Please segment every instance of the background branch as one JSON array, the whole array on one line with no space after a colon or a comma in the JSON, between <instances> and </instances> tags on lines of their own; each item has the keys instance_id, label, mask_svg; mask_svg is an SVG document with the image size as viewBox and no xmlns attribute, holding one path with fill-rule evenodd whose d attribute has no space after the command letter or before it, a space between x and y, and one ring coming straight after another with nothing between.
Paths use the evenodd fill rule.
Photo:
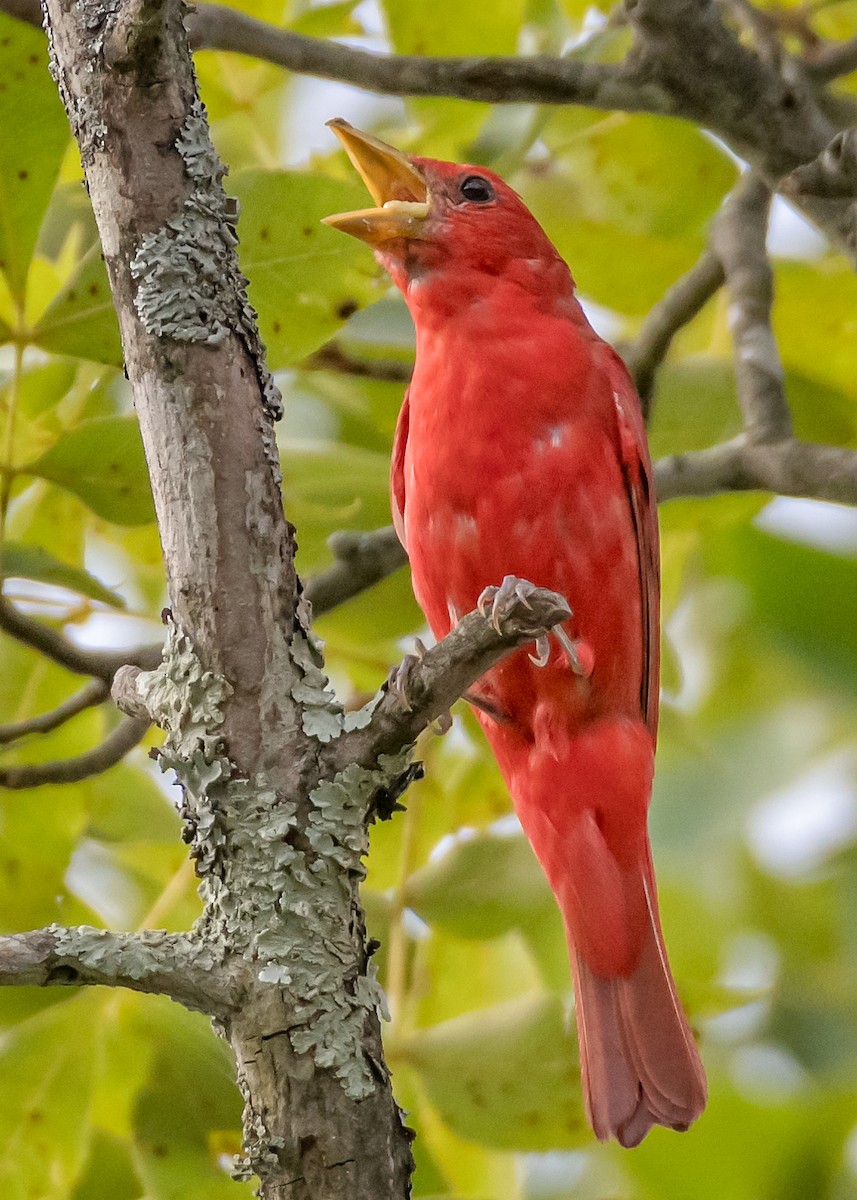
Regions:
<instances>
[{"instance_id":1,"label":"background branch","mask_svg":"<svg viewBox=\"0 0 857 1200\"><path fill-rule=\"evenodd\" d=\"M54 709L20 722L0 726L0 744L7 744L33 734L41 734L49 732L59 727L87 708L95 706L103 702L109 696L109 690L103 681L97 679L91 681L61 704Z\"/></svg>"},{"instance_id":2,"label":"background branch","mask_svg":"<svg viewBox=\"0 0 857 1200\"><path fill-rule=\"evenodd\" d=\"M0 787L17 790L53 784L78 782L104 772L117 763L144 738L150 724L149 720L126 716L102 742L92 749L76 757L54 761L32 764L0 766Z\"/></svg>"},{"instance_id":3,"label":"background branch","mask_svg":"<svg viewBox=\"0 0 857 1200\"><path fill-rule=\"evenodd\" d=\"M665 358L674 337L680 329L695 317L723 283L724 273L721 261L712 250L706 250L692 269L672 286L662 300L650 310L636 339L622 348L622 355L635 381L646 419L650 418L656 373Z\"/></svg>"},{"instance_id":4,"label":"background branch","mask_svg":"<svg viewBox=\"0 0 857 1200\"><path fill-rule=\"evenodd\" d=\"M779 441L790 436L792 431L791 415L785 396L783 367L771 326L773 278L766 248L767 226L771 195L765 182L751 173L743 179L715 218L711 243L723 267L729 299L729 323L733 338L736 381L747 440L753 441Z\"/></svg>"}]
</instances>

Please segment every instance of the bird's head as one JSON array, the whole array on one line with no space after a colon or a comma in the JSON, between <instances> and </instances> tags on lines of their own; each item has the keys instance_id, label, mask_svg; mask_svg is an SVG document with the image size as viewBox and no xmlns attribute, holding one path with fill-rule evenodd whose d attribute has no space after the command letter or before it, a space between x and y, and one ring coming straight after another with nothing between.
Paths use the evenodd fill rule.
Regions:
<instances>
[{"instance_id":1,"label":"bird's head","mask_svg":"<svg viewBox=\"0 0 857 1200\"><path fill-rule=\"evenodd\" d=\"M567 270L541 227L512 188L487 168L408 156L370 134L356 129L339 117L328 122L370 191L376 206L323 218L325 223L369 243L383 266L406 295L410 284L430 273L473 272L496 278L510 271L543 274L559 265L567 279Z\"/></svg>"}]
</instances>

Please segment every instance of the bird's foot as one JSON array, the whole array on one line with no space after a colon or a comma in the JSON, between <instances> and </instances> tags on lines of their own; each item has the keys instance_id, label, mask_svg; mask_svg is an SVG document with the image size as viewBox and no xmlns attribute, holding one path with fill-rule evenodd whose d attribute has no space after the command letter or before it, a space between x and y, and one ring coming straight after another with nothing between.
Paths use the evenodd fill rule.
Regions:
<instances>
[{"instance_id":1,"label":"bird's foot","mask_svg":"<svg viewBox=\"0 0 857 1200\"><path fill-rule=\"evenodd\" d=\"M571 639L560 625L550 632L555 636L560 647L560 652L565 658L573 673L584 679L591 677L594 666L594 657L591 645L580 639ZM543 668L548 664L551 654L550 635L545 635L536 640L536 654L527 654L530 660L537 668Z\"/></svg>"},{"instance_id":2,"label":"bird's foot","mask_svg":"<svg viewBox=\"0 0 857 1200\"><path fill-rule=\"evenodd\" d=\"M484 617L490 620L497 632L502 634L510 632L510 626L518 626L533 622L535 615L533 600L543 601L544 595L551 595L566 608L568 618L573 615L564 598L555 593L548 593L529 582L508 574L499 587L492 586L486 587L478 598L477 607ZM571 639L559 623L548 633L543 633L535 639L536 654L529 654L530 660L539 668L546 666L551 656L550 635L555 635L572 671L585 679L592 674L593 658L591 647L583 641Z\"/></svg>"},{"instance_id":3,"label":"bird's foot","mask_svg":"<svg viewBox=\"0 0 857 1200\"><path fill-rule=\"evenodd\" d=\"M530 582L512 575L506 575L499 587L489 586L484 589L477 600L477 608L484 617L490 620L496 631L501 634L506 632L505 626L511 621L520 617L520 607L532 611L530 597L539 590Z\"/></svg>"}]
</instances>

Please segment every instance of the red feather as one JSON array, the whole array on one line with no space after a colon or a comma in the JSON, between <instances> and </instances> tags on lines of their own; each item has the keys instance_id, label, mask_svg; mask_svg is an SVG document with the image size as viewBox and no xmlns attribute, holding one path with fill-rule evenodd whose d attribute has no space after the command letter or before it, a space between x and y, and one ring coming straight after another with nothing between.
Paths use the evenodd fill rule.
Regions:
<instances>
[{"instance_id":1,"label":"red feather","mask_svg":"<svg viewBox=\"0 0 857 1200\"><path fill-rule=\"evenodd\" d=\"M415 592L435 635L443 637L460 614L472 611L482 590L511 574L564 594L574 612L563 628L593 667L588 676L574 670L557 638L552 636L549 662L541 669L520 649L485 675L474 690L480 720L513 796L518 814L562 909L574 973L583 1082L590 1119L597 1135L634 1146L655 1123L683 1130L701 1113L706 1101L705 1076L666 961L646 821L653 774L659 687L659 581L657 515L643 421L633 385L620 359L591 329L575 297L570 272L518 196L494 174L482 168L412 159L426 184L430 211L418 231L378 243L377 255L402 291L414 318L417 338L416 370L398 423L392 469L393 518L410 555ZM486 203L468 203L462 181L477 174L493 197ZM404 174L404 196L414 193L412 178Z\"/></svg>"}]
</instances>

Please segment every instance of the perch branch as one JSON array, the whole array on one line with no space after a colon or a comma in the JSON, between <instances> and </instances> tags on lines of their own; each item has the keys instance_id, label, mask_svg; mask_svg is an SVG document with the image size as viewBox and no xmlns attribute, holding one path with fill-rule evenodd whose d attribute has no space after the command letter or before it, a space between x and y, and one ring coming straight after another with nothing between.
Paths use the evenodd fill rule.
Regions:
<instances>
[{"instance_id":1,"label":"perch branch","mask_svg":"<svg viewBox=\"0 0 857 1200\"><path fill-rule=\"evenodd\" d=\"M566 599L554 591L538 588L529 592L526 601L518 601L497 625L477 610L464 616L444 639L421 657L406 660L402 686L388 685L367 727L343 735L331 746L331 756L339 770L353 762L370 766L380 755L398 752L402 746L413 742L424 729L444 713L488 670L512 650L542 637L572 614Z\"/></svg>"}]
</instances>

